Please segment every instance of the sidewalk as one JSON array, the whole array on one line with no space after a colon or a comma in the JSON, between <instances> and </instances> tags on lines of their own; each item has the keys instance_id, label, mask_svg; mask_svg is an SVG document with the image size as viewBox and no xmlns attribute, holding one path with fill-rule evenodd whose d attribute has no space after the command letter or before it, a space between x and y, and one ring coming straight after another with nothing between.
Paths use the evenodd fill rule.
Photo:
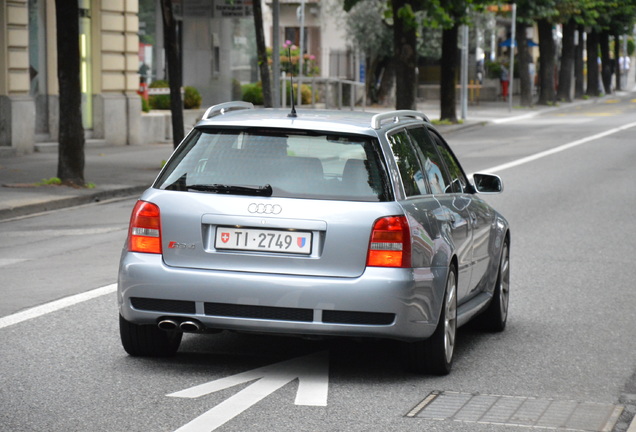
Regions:
<instances>
[{"instance_id":1,"label":"sidewalk","mask_svg":"<svg viewBox=\"0 0 636 432\"><path fill-rule=\"evenodd\" d=\"M0 156L0 221L16 217L118 197L139 195L144 190L149 187L161 168L162 162L168 159L172 151L172 143L160 143L147 145L118 147L99 145L87 145L85 149L85 181L96 186L91 189L75 189L63 186L46 185L36 186L37 182L56 177L58 153L54 152L35 153L19 156ZM599 103L605 98L564 103L557 107L514 108L511 112L506 102L482 102L478 105L469 105L467 111L467 119L460 125L438 125L441 134L448 134L468 128L511 121L555 110L566 109L580 104ZM418 103L418 109L434 121L440 118L440 109L438 101ZM387 109L368 107L367 111L384 111ZM605 97L607 98L618 97L621 93ZM458 106L457 111L459 117L461 112Z\"/></svg>"},{"instance_id":2,"label":"sidewalk","mask_svg":"<svg viewBox=\"0 0 636 432\"><path fill-rule=\"evenodd\" d=\"M150 185L160 170L163 161L167 160L173 150L172 143L164 143L140 146L86 146L85 151L85 181L94 184L94 188L75 189L70 187L51 185L35 186L34 183L57 176L58 152L35 153L21 156L0 157L0 221L11 218L118 197L138 195Z\"/></svg>"}]
</instances>

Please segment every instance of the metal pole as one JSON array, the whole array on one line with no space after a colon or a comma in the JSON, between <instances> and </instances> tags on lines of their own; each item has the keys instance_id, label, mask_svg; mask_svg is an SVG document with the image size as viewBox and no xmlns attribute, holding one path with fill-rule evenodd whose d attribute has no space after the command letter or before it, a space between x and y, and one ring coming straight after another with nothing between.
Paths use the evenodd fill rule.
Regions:
<instances>
[{"instance_id":1,"label":"metal pole","mask_svg":"<svg viewBox=\"0 0 636 432\"><path fill-rule=\"evenodd\" d=\"M287 103L286 81L286 73L287 72L283 71L280 79L283 83L282 96L281 94L282 100L282 108L285 108Z\"/></svg>"},{"instance_id":2,"label":"metal pole","mask_svg":"<svg viewBox=\"0 0 636 432\"><path fill-rule=\"evenodd\" d=\"M280 7L279 0L273 0L272 9L273 7L273 44L272 63L273 85L273 106L276 108L280 107L280 34L279 25Z\"/></svg>"},{"instance_id":3,"label":"metal pole","mask_svg":"<svg viewBox=\"0 0 636 432\"><path fill-rule=\"evenodd\" d=\"M305 19L305 0L301 0L300 13L300 33L299 50L300 48L299 64L297 102L298 106L300 106L302 102L301 86L303 74L304 47Z\"/></svg>"},{"instance_id":4,"label":"metal pole","mask_svg":"<svg viewBox=\"0 0 636 432\"><path fill-rule=\"evenodd\" d=\"M468 67L468 45L469 29L467 25L462 25L462 36L461 59L461 90L460 94L461 102L461 119L465 120L467 116L467 101Z\"/></svg>"},{"instance_id":5,"label":"metal pole","mask_svg":"<svg viewBox=\"0 0 636 432\"><path fill-rule=\"evenodd\" d=\"M510 79L509 88L509 111L512 112L513 102L513 94L514 72L514 57L516 45L516 3L512 3L512 19L511 30L510 63L510 67L509 74L510 72L509 81Z\"/></svg>"}]
</instances>

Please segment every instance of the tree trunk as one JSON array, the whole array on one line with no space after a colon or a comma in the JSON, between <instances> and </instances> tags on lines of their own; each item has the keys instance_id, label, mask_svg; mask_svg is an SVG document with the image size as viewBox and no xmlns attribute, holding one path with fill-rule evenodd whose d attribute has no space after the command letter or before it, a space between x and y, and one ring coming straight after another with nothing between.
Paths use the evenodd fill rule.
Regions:
<instances>
[{"instance_id":1,"label":"tree trunk","mask_svg":"<svg viewBox=\"0 0 636 432\"><path fill-rule=\"evenodd\" d=\"M599 77L598 50L598 33L594 28L588 35L587 33L587 38L586 49L588 54L587 57L587 85L586 94L589 96L598 97L600 93L599 87L600 85Z\"/></svg>"},{"instance_id":2,"label":"tree trunk","mask_svg":"<svg viewBox=\"0 0 636 432\"><path fill-rule=\"evenodd\" d=\"M612 69L613 71L612 61L610 57L609 34L607 31L604 31L599 34L599 43L601 54L602 73L602 77L603 85L605 90L605 94L612 94Z\"/></svg>"},{"instance_id":3,"label":"tree trunk","mask_svg":"<svg viewBox=\"0 0 636 432\"><path fill-rule=\"evenodd\" d=\"M572 17L565 25L563 30L562 53L559 74L557 98L562 101L572 102L572 96L571 92L572 84L572 80L574 73L575 45L574 46L575 39L576 23Z\"/></svg>"},{"instance_id":4,"label":"tree trunk","mask_svg":"<svg viewBox=\"0 0 636 432\"><path fill-rule=\"evenodd\" d=\"M416 31L415 26L407 22L399 16L400 9L406 4L406 0L392 0L394 23L393 33L394 41L394 59L396 83L396 109L416 109L416 91L417 87L416 76Z\"/></svg>"},{"instance_id":5,"label":"tree trunk","mask_svg":"<svg viewBox=\"0 0 636 432\"><path fill-rule=\"evenodd\" d=\"M365 79L365 92L367 100L372 104L377 104L377 98L375 84L376 83L375 72L378 66L379 60L378 56L366 56L365 59L366 70Z\"/></svg>"},{"instance_id":6,"label":"tree trunk","mask_svg":"<svg viewBox=\"0 0 636 432\"><path fill-rule=\"evenodd\" d=\"M79 11L77 1L56 0L57 47L59 96L59 118L63 120L59 122L59 142L57 176L66 185L81 187L85 186L84 173L85 157L84 150L85 140L81 112L80 58L79 35Z\"/></svg>"},{"instance_id":7,"label":"tree trunk","mask_svg":"<svg viewBox=\"0 0 636 432\"><path fill-rule=\"evenodd\" d=\"M395 74L394 59L389 57L390 58L384 58L380 64L376 72L379 85L375 83L376 89L376 97L378 104L385 106L391 104L391 99L394 93Z\"/></svg>"},{"instance_id":8,"label":"tree trunk","mask_svg":"<svg viewBox=\"0 0 636 432\"><path fill-rule=\"evenodd\" d=\"M390 57L384 57L375 56L371 57L367 57L366 65L368 65L365 78L365 82L367 98L372 104L378 104L383 105L387 103L387 99L391 96L391 92L393 87L393 73L392 62L394 60Z\"/></svg>"},{"instance_id":9,"label":"tree trunk","mask_svg":"<svg viewBox=\"0 0 636 432\"><path fill-rule=\"evenodd\" d=\"M575 81L575 98L581 98L585 94L584 91L585 86L584 81L584 63L583 59L584 47L583 40L584 28L581 24L578 27L578 43L575 49L574 67Z\"/></svg>"},{"instance_id":10,"label":"tree trunk","mask_svg":"<svg viewBox=\"0 0 636 432\"><path fill-rule=\"evenodd\" d=\"M168 71L168 78L170 90L170 106L172 121L173 145L175 149L184 138L184 128L183 103L181 94L182 80L182 74L181 59L177 34L177 23L174 17L171 0L161 0L161 4L164 32L164 41Z\"/></svg>"},{"instance_id":11,"label":"tree trunk","mask_svg":"<svg viewBox=\"0 0 636 432\"><path fill-rule=\"evenodd\" d=\"M528 107L533 105L532 86L529 67L531 60L528 50L526 31L527 25L517 22L516 38L518 54L518 63L519 65L518 72L520 80L520 102L521 106Z\"/></svg>"},{"instance_id":12,"label":"tree trunk","mask_svg":"<svg viewBox=\"0 0 636 432\"><path fill-rule=\"evenodd\" d=\"M619 65L618 59L620 58L620 37L617 33L614 36L614 65L615 83L615 87L616 91L622 91L621 76L621 71Z\"/></svg>"},{"instance_id":13,"label":"tree trunk","mask_svg":"<svg viewBox=\"0 0 636 432\"><path fill-rule=\"evenodd\" d=\"M538 104L541 105L549 105L553 103L555 99L555 46L552 34L552 23L544 19L542 19L537 22L539 37L540 60L539 73L540 90Z\"/></svg>"},{"instance_id":14,"label":"tree trunk","mask_svg":"<svg viewBox=\"0 0 636 432\"><path fill-rule=\"evenodd\" d=\"M262 86L263 96L263 102L265 107L273 107L272 90L269 68L263 26L262 8L260 0L252 1L254 22L256 35L257 54L257 58ZM304 52L299 54L303 56Z\"/></svg>"},{"instance_id":15,"label":"tree trunk","mask_svg":"<svg viewBox=\"0 0 636 432\"><path fill-rule=\"evenodd\" d=\"M440 120L445 120L454 123L458 122L456 111L456 81L458 65L458 44L459 24L455 23L452 28L443 30L442 39L441 75L440 82Z\"/></svg>"}]
</instances>

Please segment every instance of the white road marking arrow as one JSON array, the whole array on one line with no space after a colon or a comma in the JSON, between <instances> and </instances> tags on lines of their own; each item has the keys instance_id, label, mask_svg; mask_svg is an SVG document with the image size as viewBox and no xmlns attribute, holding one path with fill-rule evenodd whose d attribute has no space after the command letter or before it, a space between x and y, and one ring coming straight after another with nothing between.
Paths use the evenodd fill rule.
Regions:
<instances>
[{"instance_id":1,"label":"white road marking arrow","mask_svg":"<svg viewBox=\"0 0 636 432\"><path fill-rule=\"evenodd\" d=\"M277 390L295 379L299 381L295 402L296 405L327 406L328 384L328 352L325 351L281 362L199 385L166 395L170 397L196 398L257 379L254 383L179 429L175 432L209 432L214 430L260 401Z\"/></svg>"}]
</instances>

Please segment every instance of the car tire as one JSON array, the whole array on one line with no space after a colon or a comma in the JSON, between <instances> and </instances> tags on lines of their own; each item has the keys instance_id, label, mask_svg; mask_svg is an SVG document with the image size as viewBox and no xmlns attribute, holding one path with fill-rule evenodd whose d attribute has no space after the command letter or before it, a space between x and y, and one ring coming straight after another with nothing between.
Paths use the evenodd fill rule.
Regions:
<instances>
[{"instance_id":1,"label":"car tire","mask_svg":"<svg viewBox=\"0 0 636 432\"><path fill-rule=\"evenodd\" d=\"M451 372L457 331L457 282L456 271L452 266L447 277L444 299L438 324L435 331L431 337L425 340L408 343L406 357L408 369L414 372L438 375L446 375Z\"/></svg>"},{"instance_id":2,"label":"car tire","mask_svg":"<svg viewBox=\"0 0 636 432\"><path fill-rule=\"evenodd\" d=\"M174 355L177 351L181 342L183 333L179 331L165 331L160 329L155 325L140 325L132 323L128 321L120 315L119 320L121 341L124 348L127 353L132 356L155 357L165 357Z\"/></svg>"},{"instance_id":3,"label":"car tire","mask_svg":"<svg viewBox=\"0 0 636 432\"><path fill-rule=\"evenodd\" d=\"M505 240L502 250L500 259L497 279L493 293L493 297L486 311L479 317L480 323L485 330L496 332L500 332L505 329L508 315L510 288L510 250L508 240Z\"/></svg>"}]
</instances>

